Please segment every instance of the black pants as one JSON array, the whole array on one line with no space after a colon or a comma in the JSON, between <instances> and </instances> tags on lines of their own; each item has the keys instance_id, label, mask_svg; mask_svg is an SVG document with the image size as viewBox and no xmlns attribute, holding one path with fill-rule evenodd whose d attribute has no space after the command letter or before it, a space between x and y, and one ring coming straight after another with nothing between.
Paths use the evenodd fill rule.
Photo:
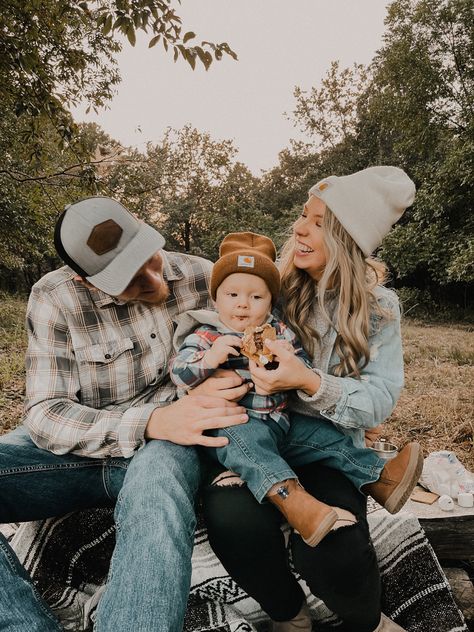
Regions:
<instances>
[{"instance_id":1,"label":"black pants","mask_svg":"<svg viewBox=\"0 0 474 632\"><path fill-rule=\"evenodd\" d=\"M366 499L341 473L318 463L295 469L300 481L307 491L323 502L346 509L356 516L358 523L331 531L314 549L305 544L299 535L294 534L290 537L294 567L306 582L312 593L322 599L328 607L344 621L344 626L336 629L347 632L373 632L379 623L381 587L378 567L366 520ZM277 509L269 503L258 504L246 487L220 487L215 485L206 487L203 493L204 510L211 546L227 571L244 590L258 602L271 619L278 621L289 620L297 614L303 603L303 592L289 568L283 535L280 528L282 518Z\"/></svg>"}]
</instances>

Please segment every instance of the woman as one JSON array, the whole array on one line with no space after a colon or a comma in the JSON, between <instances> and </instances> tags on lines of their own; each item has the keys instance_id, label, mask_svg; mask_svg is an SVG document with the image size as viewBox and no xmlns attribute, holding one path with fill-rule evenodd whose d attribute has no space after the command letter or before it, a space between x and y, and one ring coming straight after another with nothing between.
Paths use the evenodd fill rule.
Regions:
<instances>
[{"instance_id":1,"label":"woman","mask_svg":"<svg viewBox=\"0 0 474 632\"><path fill-rule=\"evenodd\" d=\"M394 167L373 167L348 176L326 178L313 187L299 219L295 222L292 235L284 247L281 262L283 319L296 332L313 361L313 369L306 368L291 352L276 341L268 345L281 364L273 371L251 366L252 378L259 392L268 393L293 389L292 418L302 415L322 417L352 437L355 445L364 446L365 431L374 428L390 415L398 399L403 383L403 363L398 302L395 294L383 287L386 270L384 265L369 257L393 225L414 200L415 185L402 170ZM340 518L333 530L316 548L310 548L296 532L290 536L294 566L312 592L342 619L344 632L376 632L403 629L380 614L380 577L366 519L366 499L341 473L319 463L301 463L297 471L302 486L319 500L334 507ZM203 496L211 545L227 570L245 591L259 602L272 619L274 632L310 631L311 623L303 592L289 568L278 514L270 504L259 505L244 486L228 472L216 478Z\"/></svg>"}]
</instances>

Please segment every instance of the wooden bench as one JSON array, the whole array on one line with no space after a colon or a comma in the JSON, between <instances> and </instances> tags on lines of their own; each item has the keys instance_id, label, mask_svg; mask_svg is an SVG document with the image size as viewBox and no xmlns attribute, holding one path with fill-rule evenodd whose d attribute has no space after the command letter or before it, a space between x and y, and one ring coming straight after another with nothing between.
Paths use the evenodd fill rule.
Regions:
<instances>
[{"instance_id":1,"label":"wooden bench","mask_svg":"<svg viewBox=\"0 0 474 632\"><path fill-rule=\"evenodd\" d=\"M403 509L416 515L440 561L449 560L465 560L474 561L474 508L466 508L460 507L455 503L454 509L448 512L440 509L437 502L430 505L409 500Z\"/></svg>"}]
</instances>

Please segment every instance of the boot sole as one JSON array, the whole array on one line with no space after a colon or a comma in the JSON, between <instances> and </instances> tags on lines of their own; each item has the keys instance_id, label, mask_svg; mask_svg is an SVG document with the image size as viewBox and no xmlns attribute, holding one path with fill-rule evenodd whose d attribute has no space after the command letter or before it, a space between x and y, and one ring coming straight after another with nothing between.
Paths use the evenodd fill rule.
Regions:
<instances>
[{"instance_id":1,"label":"boot sole","mask_svg":"<svg viewBox=\"0 0 474 632\"><path fill-rule=\"evenodd\" d=\"M387 511L392 514L397 513L404 505L408 499L420 477L423 467L424 461L420 444L416 444L412 449L408 466L402 479L397 487L387 500L384 506Z\"/></svg>"},{"instance_id":2,"label":"boot sole","mask_svg":"<svg viewBox=\"0 0 474 632\"><path fill-rule=\"evenodd\" d=\"M309 538L303 538L303 541L311 547L315 547L330 531L339 518L337 514L333 509L321 522L318 527Z\"/></svg>"}]
</instances>

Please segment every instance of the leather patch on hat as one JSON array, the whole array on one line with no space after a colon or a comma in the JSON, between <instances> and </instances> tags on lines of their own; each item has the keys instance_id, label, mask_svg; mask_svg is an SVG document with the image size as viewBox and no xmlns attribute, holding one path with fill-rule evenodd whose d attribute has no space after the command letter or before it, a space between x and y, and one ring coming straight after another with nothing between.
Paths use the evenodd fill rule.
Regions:
<instances>
[{"instance_id":1,"label":"leather patch on hat","mask_svg":"<svg viewBox=\"0 0 474 632\"><path fill-rule=\"evenodd\" d=\"M95 254L102 255L114 249L119 243L123 230L114 220L110 219L94 226L87 241L87 245L92 249Z\"/></svg>"}]
</instances>

